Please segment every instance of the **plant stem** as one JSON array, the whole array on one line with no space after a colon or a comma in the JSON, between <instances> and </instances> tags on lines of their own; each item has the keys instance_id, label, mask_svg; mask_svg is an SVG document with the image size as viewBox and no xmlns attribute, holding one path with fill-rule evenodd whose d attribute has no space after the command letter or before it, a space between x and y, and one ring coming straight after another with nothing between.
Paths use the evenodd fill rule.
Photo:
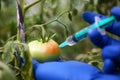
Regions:
<instances>
[{"instance_id":1,"label":"plant stem","mask_svg":"<svg viewBox=\"0 0 120 80\"><path fill-rule=\"evenodd\" d=\"M24 6L24 15L28 9L33 6L42 1L43 0L38 0L30 4Z\"/></svg>"},{"instance_id":2,"label":"plant stem","mask_svg":"<svg viewBox=\"0 0 120 80\"><path fill-rule=\"evenodd\" d=\"M24 0L19 0L20 5L22 10L22 14L24 14Z\"/></svg>"},{"instance_id":3,"label":"plant stem","mask_svg":"<svg viewBox=\"0 0 120 80\"><path fill-rule=\"evenodd\" d=\"M25 42L25 38L24 29L24 13L23 15L24 11L23 7L24 5L24 1L22 0L19 1L17 0L17 19L18 23L17 34L17 40L20 41Z\"/></svg>"},{"instance_id":4,"label":"plant stem","mask_svg":"<svg viewBox=\"0 0 120 80\"><path fill-rule=\"evenodd\" d=\"M58 18L55 19L50 21L40 25L44 26L47 25L56 21L57 19Z\"/></svg>"},{"instance_id":5,"label":"plant stem","mask_svg":"<svg viewBox=\"0 0 120 80\"><path fill-rule=\"evenodd\" d=\"M17 29L17 41L21 41L20 38L20 33L18 27Z\"/></svg>"},{"instance_id":6,"label":"plant stem","mask_svg":"<svg viewBox=\"0 0 120 80\"><path fill-rule=\"evenodd\" d=\"M12 40L17 37L17 35L15 35L11 37L6 41Z\"/></svg>"},{"instance_id":7,"label":"plant stem","mask_svg":"<svg viewBox=\"0 0 120 80\"><path fill-rule=\"evenodd\" d=\"M46 0L42 0L39 7L40 11L39 9L40 14L39 15L41 23L44 23L43 15L44 13L44 4Z\"/></svg>"},{"instance_id":8,"label":"plant stem","mask_svg":"<svg viewBox=\"0 0 120 80\"><path fill-rule=\"evenodd\" d=\"M58 19L66 13L70 12L68 11L66 11L58 15L55 19L50 21L43 24L40 24L44 26L56 21L58 21Z\"/></svg>"},{"instance_id":9,"label":"plant stem","mask_svg":"<svg viewBox=\"0 0 120 80\"><path fill-rule=\"evenodd\" d=\"M60 21L59 22L59 18L65 14L65 13L69 13L69 11L66 11L60 14L54 19L43 24L38 25L34 25L29 28L30 29L32 29L36 27L37 28L38 27L43 28L43 26L47 25L56 21L57 22L63 25L65 29L65 31L66 35L65 33L66 37L68 37L68 30L66 25ZM44 39L45 33L42 32L41 39L42 37L44 42Z\"/></svg>"},{"instance_id":10,"label":"plant stem","mask_svg":"<svg viewBox=\"0 0 120 80\"><path fill-rule=\"evenodd\" d=\"M69 13L69 10L66 11L57 16L57 20L58 19L66 13Z\"/></svg>"},{"instance_id":11,"label":"plant stem","mask_svg":"<svg viewBox=\"0 0 120 80\"><path fill-rule=\"evenodd\" d=\"M45 26L56 21L63 25L63 23L61 23L57 20L66 13L70 12L68 11L66 11L60 14L54 19L45 23L41 24L34 25L30 27L28 31L24 32L26 33L30 30L36 27L37 28L43 26ZM17 37L17 40L20 41L20 33L18 28L17 33L17 35L15 35L8 39L9 40L13 39L13 38ZM65 28L67 32L66 33L68 34L67 26L64 24Z\"/></svg>"},{"instance_id":12,"label":"plant stem","mask_svg":"<svg viewBox=\"0 0 120 80\"><path fill-rule=\"evenodd\" d=\"M63 25L65 29L65 31L66 34L65 34L67 38L69 34L67 33L69 32L66 25L65 24L58 20L56 20L57 22Z\"/></svg>"}]
</instances>

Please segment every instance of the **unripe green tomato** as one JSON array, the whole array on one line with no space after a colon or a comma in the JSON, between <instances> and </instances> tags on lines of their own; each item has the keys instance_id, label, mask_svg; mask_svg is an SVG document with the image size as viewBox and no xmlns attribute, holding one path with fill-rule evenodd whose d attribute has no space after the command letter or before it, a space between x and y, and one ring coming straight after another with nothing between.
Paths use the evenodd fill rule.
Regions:
<instances>
[{"instance_id":1,"label":"unripe green tomato","mask_svg":"<svg viewBox=\"0 0 120 80\"><path fill-rule=\"evenodd\" d=\"M60 50L59 46L54 40L50 39L48 42L44 42L44 43L41 41L35 40L31 42L28 44L31 56L38 61L41 62L54 61L59 59L60 53L59 54Z\"/></svg>"}]
</instances>

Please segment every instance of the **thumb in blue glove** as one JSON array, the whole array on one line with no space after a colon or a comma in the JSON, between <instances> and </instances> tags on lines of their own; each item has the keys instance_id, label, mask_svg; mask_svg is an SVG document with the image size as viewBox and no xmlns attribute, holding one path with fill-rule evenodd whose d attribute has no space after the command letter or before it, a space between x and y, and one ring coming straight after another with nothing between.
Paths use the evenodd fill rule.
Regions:
<instances>
[{"instance_id":1,"label":"thumb in blue glove","mask_svg":"<svg viewBox=\"0 0 120 80\"><path fill-rule=\"evenodd\" d=\"M100 70L91 65L81 62L75 61L58 62L52 62L40 63L33 59L33 64L35 80L120 80L120 72L117 72L111 75L101 73Z\"/></svg>"},{"instance_id":2,"label":"thumb in blue glove","mask_svg":"<svg viewBox=\"0 0 120 80\"><path fill-rule=\"evenodd\" d=\"M90 29L88 35L92 43L98 47L100 47L102 50L102 57L104 61L103 71L106 73L114 73L119 66L120 69L120 58L119 60L120 54L120 41L112 38L106 35L102 35L99 31L98 29L92 29L91 31ZM92 12L91 12L88 11L84 13L82 17L83 17L84 20L91 24L95 22L94 17L97 16L101 18L102 19L106 18L106 16L103 16L103 15ZM109 25L108 24L108 28L106 28L106 32L107 31L118 36L120 36L120 22L119 22L115 21L117 22L114 22ZM120 7L115 7L111 9L111 14L116 17L118 21L119 21L120 19L120 15L118 11L120 10Z\"/></svg>"}]
</instances>

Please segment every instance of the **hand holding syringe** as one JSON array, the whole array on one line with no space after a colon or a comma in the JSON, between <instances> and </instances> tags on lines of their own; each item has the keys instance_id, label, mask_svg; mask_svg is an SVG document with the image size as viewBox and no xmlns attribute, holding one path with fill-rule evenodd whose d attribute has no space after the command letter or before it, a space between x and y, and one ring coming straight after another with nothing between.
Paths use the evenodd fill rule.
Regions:
<instances>
[{"instance_id":1,"label":"hand holding syringe","mask_svg":"<svg viewBox=\"0 0 120 80\"><path fill-rule=\"evenodd\" d=\"M98 21L97 24L95 23L83 29L68 37L64 42L59 45L60 48L67 46L72 46L78 42L86 38L87 36L88 30L91 29L99 27L100 29L104 29L109 26L107 25L115 21L116 20L114 16L110 16L112 17L109 17L105 19Z\"/></svg>"}]
</instances>

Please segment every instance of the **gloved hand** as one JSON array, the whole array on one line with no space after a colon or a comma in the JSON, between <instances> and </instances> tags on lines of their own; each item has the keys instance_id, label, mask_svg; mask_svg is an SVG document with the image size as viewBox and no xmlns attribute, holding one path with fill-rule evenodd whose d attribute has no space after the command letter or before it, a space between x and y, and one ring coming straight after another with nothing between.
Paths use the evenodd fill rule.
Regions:
<instances>
[{"instance_id":1,"label":"gloved hand","mask_svg":"<svg viewBox=\"0 0 120 80\"><path fill-rule=\"evenodd\" d=\"M103 69L104 73L112 73L116 71L116 70L120 68L120 41L112 38L106 35L102 35L97 28L95 29L91 30L90 29L88 34L90 39L92 43L98 47L100 47L102 50L102 57L104 61L104 64ZM91 24L95 22L94 19L95 21L94 17L97 16L101 18L102 19L106 18L105 16L91 12L88 11L83 14L83 19ZM106 28L106 32L107 31L118 36L120 36L120 22L119 22L115 21L117 22L114 22L109 25L108 24L108 28ZM111 10L111 14L115 16L116 17L118 21L120 20L120 13L118 12L120 9L120 7L116 7Z\"/></svg>"},{"instance_id":2,"label":"gloved hand","mask_svg":"<svg viewBox=\"0 0 120 80\"><path fill-rule=\"evenodd\" d=\"M120 80L120 71L116 68L120 66L118 64L120 61L119 57L120 55L120 49L119 51L120 46L120 42L117 40L111 38L105 35L101 35L99 31L96 29L94 29L89 31L88 35L93 43L94 44L99 47L102 48L102 56L104 61L104 65L103 70L105 73L102 72L100 70L93 66L82 62L74 61L68 61L62 62L64 61L56 62L50 62L40 63L33 59L33 67L34 75L36 80ZM120 28L120 24L119 22L115 22L111 24L110 24L108 28L106 30L116 35L120 36L120 31L119 33ZM85 20L90 23L94 23L94 16L96 16L96 15L102 18L104 18L106 17L95 13L89 12L85 12L83 15L84 20ZM112 15L117 16L119 20L120 18L119 13L115 11L119 11L120 9L120 7L116 7L118 8L113 8L111 11ZM108 74L104 74L107 73L110 73Z\"/></svg>"}]
</instances>

